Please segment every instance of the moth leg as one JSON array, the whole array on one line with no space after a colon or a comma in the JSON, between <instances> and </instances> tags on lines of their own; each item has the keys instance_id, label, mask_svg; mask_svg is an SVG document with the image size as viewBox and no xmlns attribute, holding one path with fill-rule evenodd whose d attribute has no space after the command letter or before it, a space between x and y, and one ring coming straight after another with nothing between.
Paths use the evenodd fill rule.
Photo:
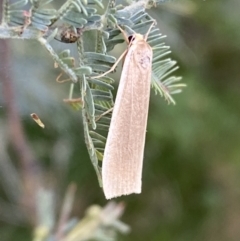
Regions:
<instances>
[{"instance_id":1,"label":"moth leg","mask_svg":"<svg viewBox=\"0 0 240 241\"><path fill-rule=\"evenodd\" d=\"M111 69L102 74L99 74L101 75L91 77L91 79L92 79L100 78L108 74L114 70L118 64L124 57L126 54L128 50L125 50L114 64L111 68Z\"/></svg>"},{"instance_id":2,"label":"moth leg","mask_svg":"<svg viewBox=\"0 0 240 241\"><path fill-rule=\"evenodd\" d=\"M97 122L99 120L105 115L111 112L112 112L113 108L114 107L110 108L110 109L106 111L102 114L96 117L95 121Z\"/></svg>"}]
</instances>

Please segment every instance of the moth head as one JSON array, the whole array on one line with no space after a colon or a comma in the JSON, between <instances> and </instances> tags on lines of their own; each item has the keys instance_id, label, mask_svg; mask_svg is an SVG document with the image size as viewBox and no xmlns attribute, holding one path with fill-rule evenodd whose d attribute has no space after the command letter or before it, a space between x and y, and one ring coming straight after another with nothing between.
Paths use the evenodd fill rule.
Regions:
<instances>
[{"instance_id":1,"label":"moth head","mask_svg":"<svg viewBox=\"0 0 240 241\"><path fill-rule=\"evenodd\" d=\"M141 41L139 40L144 40L144 36L140 34L132 34L134 35L130 35L128 38L130 44L132 44L134 42Z\"/></svg>"}]
</instances>

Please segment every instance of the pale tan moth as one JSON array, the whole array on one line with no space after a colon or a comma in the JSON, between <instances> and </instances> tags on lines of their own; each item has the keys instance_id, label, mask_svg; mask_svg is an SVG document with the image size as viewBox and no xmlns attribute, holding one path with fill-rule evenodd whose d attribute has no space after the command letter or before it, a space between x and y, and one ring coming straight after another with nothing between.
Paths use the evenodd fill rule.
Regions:
<instances>
[{"instance_id":1,"label":"pale tan moth","mask_svg":"<svg viewBox=\"0 0 240 241\"><path fill-rule=\"evenodd\" d=\"M105 148L102 167L103 188L106 199L109 199L123 195L128 195L134 193L141 193L142 179L143 156L144 152L146 130L149 104L151 79L152 65L152 49L147 42L147 38L151 28L150 28L145 36L138 34L134 34L129 44L128 48L110 70L102 75L93 78L98 78L112 71L123 57L125 56L124 62L119 85L113 111L108 135ZM126 36L123 31L119 28L123 33L126 40L128 41Z\"/></svg>"}]
</instances>

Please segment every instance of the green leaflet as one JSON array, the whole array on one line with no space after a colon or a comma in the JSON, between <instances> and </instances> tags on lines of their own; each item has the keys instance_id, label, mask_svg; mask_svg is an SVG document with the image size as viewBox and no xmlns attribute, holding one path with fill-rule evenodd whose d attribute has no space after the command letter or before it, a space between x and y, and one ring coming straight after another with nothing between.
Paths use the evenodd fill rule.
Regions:
<instances>
[{"instance_id":1,"label":"green leaflet","mask_svg":"<svg viewBox=\"0 0 240 241\"><path fill-rule=\"evenodd\" d=\"M92 60L90 61L94 60L98 61L105 62L112 64L114 64L116 60L116 58L112 56L98 53L90 52L86 52L84 53L85 57L86 58Z\"/></svg>"},{"instance_id":2,"label":"green leaflet","mask_svg":"<svg viewBox=\"0 0 240 241\"><path fill-rule=\"evenodd\" d=\"M104 143L106 142L106 137L103 136L94 131L90 131L89 133L91 137Z\"/></svg>"},{"instance_id":3,"label":"green leaflet","mask_svg":"<svg viewBox=\"0 0 240 241\"><path fill-rule=\"evenodd\" d=\"M109 90L113 90L115 88L113 86L101 80L93 79L89 79L88 82L97 86L102 87L105 89Z\"/></svg>"},{"instance_id":4,"label":"green leaflet","mask_svg":"<svg viewBox=\"0 0 240 241\"><path fill-rule=\"evenodd\" d=\"M18 1L9 5L9 10L20 8L24 7L28 2L28 0L22 0Z\"/></svg>"},{"instance_id":5,"label":"green leaflet","mask_svg":"<svg viewBox=\"0 0 240 241\"><path fill-rule=\"evenodd\" d=\"M74 68L74 73L75 71L76 75L81 75L79 76L84 75L90 75L92 73L92 69L88 66L80 66L82 67Z\"/></svg>"}]
</instances>

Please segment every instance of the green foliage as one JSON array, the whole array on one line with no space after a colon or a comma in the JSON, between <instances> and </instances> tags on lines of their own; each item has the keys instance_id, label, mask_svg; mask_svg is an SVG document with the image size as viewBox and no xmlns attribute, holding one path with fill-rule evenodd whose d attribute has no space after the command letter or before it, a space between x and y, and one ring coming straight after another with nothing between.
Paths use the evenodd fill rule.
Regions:
<instances>
[{"instance_id":1,"label":"green foliage","mask_svg":"<svg viewBox=\"0 0 240 241\"><path fill-rule=\"evenodd\" d=\"M31 0L29 11L23 10L28 2L27 0L21 0L11 4L6 0L4 4L4 12L2 23L10 29L12 38L26 38L25 33L30 30L37 32L32 32L31 38L36 38L48 52L52 57L58 67L75 83L79 85L80 89L80 97L82 104L82 111L84 126L85 140L92 163L97 173L100 185L101 185L101 168L98 162L102 160L106 138L111 119L111 109L115 103L112 94L114 79L108 76L102 77L98 79L91 79L91 77L110 70L116 59L108 53L117 45L124 40L116 38L120 33L116 25L124 26L126 32L129 34L136 32L142 34L146 33L154 21L150 15L145 12L146 4L144 1L134 2L127 6L115 6L115 3L110 1L105 7L100 0L68 0L57 10L47 7L52 0ZM177 69L176 62L168 58L166 60L165 56L170 53L169 47L165 45L162 39L164 38L157 27L153 27L148 37L148 42L153 50L152 77L152 85L155 91L165 98L170 103L176 104L171 94L179 93L184 85L177 82L182 79L171 75ZM78 51L78 60L74 59L70 54L70 50L66 49L58 55L51 46L51 41L55 38L64 43L76 43ZM97 14L99 8L105 9L102 15ZM148 4L148 7L155 6L156 2ZM105 111L109 114L104 115Z\"/></svg>"},{"instance_id":2,"label":"green foliage","mask_svg":"<svg viewBox=\"0 0 240 241\"><path fill-rule=\"evenodd\" d=\"M144 157L143 188L141 195L124 196L118 199L127 205L123 220L132 226L130 235L121 237L116 240L159 241L236 241L240 240L239 225L239 196L240 170L239 166L240 154L239 150L240 136L239 120L240 116L239 60L240 24L239 11L240 1L231 0L227 2L222 0L202 1L183 0L181 1L169 1L147 12L156 19L162 32L168 36L164 41L171 46L174 58L181 67L178 71L188 85L183 94L174 96L177 106L167 105L163 98L153 94L151 98ZM29 165L27 170L33 173L35 164L42 170L38 185L45 186L47 181L47 192L51 186L56 197L53 201L55 213L53 221L58 221L61 201L67 185L72 181L76 183L78 188L70 217L83 217L85 208L94 203L104 206L106 201L98 184L84 144L80 112L73 112L69 106L63 104L61 100L68 97L68 84L57 86L53 79L61 72L52 68L53 61L36 41L7 41L9 48L1 53L1 66L10 61L10 68L5 68L14 85L15 95L13 100L21 119L28 145L34 155L34 165ZM10 102L4 95L5 91L1 92L1 124L0 137L1 182L0 203L1 207L0 224L1 240L12 241L21 241L32 240L33 229L28 219L32 211L25 213L19 204L23 199L29 201L30 195L21 194L26 185L21 182L25 168L20 165L21 150L14 155L9 132L14 126L9 123L7 107ZM75 68L81 59L76 56L75 44L64 44L47 39L50 35L45 39L53 46L58 48L57 56L63 50L59 47L71 48L70 57L76 59ZM76 87L73 95L77 99L67 100L76 108L81 108L79 84L70 84ZM29 115L33 108L47 127L42 129L32 121ZM28 28L20 35L13 35L17 38L42 36L40 31L32 31ZM90 48L95 39L84 39L84 52L95 52L96 47ZM15 32L5 27L5 33L10 39ZM60 33L60 26L51 32L53 38L59 38L54 32ZM101 137L94 135L95 130L90 130L89 135L98 140ZM113 41L124 42L118 35ZM3 55L7 52L11 54L8 60ZM42 199L35 198L36 202L43 202L44 195ZM21 201L16 201L12 196L20 197ZM56 5L67 1L56 0ZM72 67L71 61L62 61ZM53 215L47 208L45 214ZM3 91L3 79L1 75L1 87ZM95 116L99 115L95 104ZM69 221L74 225L74 218L70 218ZM38 217L34 223L41 224ZM10 171L11 162L15 171ZM33 183L30 177L27 185ZM102 143L106 136L102 133ZM50 203L45 201L46 207ZM105 43L109 40L105 38ZM63 74L62 79L66 79Z\"/></svg>"}]
</instances>

